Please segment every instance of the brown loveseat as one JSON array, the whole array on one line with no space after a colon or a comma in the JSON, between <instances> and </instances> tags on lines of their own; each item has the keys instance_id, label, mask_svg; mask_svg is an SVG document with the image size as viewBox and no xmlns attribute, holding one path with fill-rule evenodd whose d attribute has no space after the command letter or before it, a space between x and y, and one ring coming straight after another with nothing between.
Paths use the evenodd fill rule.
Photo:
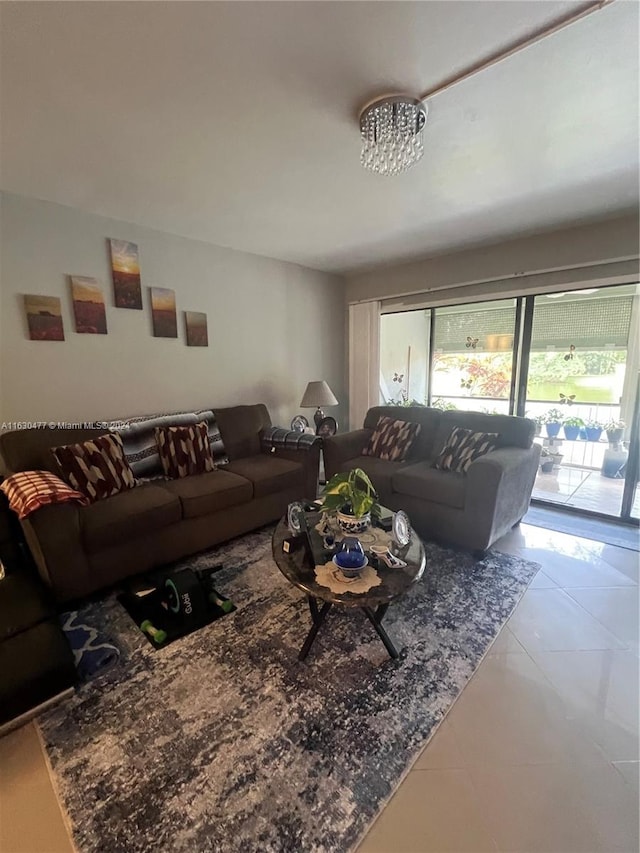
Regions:
<instances>
[{"instance_id":1,"label":"brown loveseat","mask_svg":"<svg viewBox=\"0 0 640 853\"><path fill-rule=\"evenodd\" d=\"M412 525L422 537L436 539L481 553L519 521L527 510L538 466L540 447L533 443L535 422L523 418L458 411L442 411L425 407L373 407L366 415L364 428L324 440L323 450L325 469L328 476L360 466L370 476L383 504L394 510L403 509L409 515ZM464 475L432 468L452 429L457 426L480 432L499 433L498 448L474 461ZM421 424L421 429L404 462L392 462L361 454L381 416Z\"/></svg>"},{"instance_id":2,"label":"brown loveseat","mask_svg":"<svg viewBox=\"0 0 640 853\"><path fill-rule=\"evenodd\" d=\"M292 500L315 495L317 489L320 441L311 437L272 428L268 412L264 404L209 410L216 422L229 462L209 473L172 480L160 478L144 482L134 488L84 507L68 503L40 508L22 522L24 533L43 580L50 586L59 602L84 596L134 574L167 564L278 519ZM39 469L57 472L51 447L79 442L104 434L105 430L75 429L40 429L9 432L0 436L0 455L5 473Z\"/></svg>"}]
</instances>

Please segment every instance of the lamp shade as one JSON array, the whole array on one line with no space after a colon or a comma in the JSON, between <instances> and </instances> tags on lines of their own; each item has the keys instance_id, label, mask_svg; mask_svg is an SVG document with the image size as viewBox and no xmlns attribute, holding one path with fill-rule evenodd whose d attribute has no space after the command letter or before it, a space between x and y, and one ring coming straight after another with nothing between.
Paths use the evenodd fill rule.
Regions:
<instances>
[{"instance_id":1,"label":"lamp shade","mask_svg":"<svg viewBox=\"0 0 640 853\"><path fill-rule=\"evenodd\" d=\"M328 385L325 381L311 381L308 384L300 404L301 407L306 408L338 405L338 401Z\"/></svg>"}]
</instances>

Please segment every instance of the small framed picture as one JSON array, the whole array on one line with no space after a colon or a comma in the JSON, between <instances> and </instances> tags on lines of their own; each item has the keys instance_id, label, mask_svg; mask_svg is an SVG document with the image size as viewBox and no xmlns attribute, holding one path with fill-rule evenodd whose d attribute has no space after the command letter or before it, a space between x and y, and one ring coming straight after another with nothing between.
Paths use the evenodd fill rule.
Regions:
<instances>
[{"instance_id":1,"label":"small framed picture","mask_svg":"<svg viewBox=\"0 0 640 853\"><path fill-rule=\"evenodd\" d=\"M309 427L309 423L307 419L304 415L297 415L292 419L290 427L292 431L303 433L305 429Z\"/></svg>"},{"instance_id":2,"label":"small framed picture","mask_svg":"<svg viewBox=\"0 0 640 853\"><path fill-rule=\"evenodd\" d=\"M338 430L338 425L336 419L328 415L327 417L323 418L318 426L316 433L318 436L325 437L330 437L335 435Z\"/></svg>"},{"instance_id":3,"label":"small framed picture","mask_svg":"<svg viewBox=\"0 0 640 853\"><path fill-rule=\"evenodd\" d=\"M207 314L203 312L184 311L187 346L202 347L208 347Z\"/></svg>"}]
</instances>

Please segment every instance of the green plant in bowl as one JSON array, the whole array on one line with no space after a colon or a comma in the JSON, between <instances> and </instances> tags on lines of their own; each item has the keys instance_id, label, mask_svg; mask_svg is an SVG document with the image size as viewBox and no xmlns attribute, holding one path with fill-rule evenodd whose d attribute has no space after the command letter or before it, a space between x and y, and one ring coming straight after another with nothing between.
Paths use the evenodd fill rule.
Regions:
<instances>
[{"instance_id":1,"label":"green plant in bowl","mask_svg":"<svg viewBox=\"0 0 640 853\"><path fill-rule=\"evenodd\" d=\"M355 468L347 472L340 472L331 477L323 490L323 508L330 511L341 512L352 516L357 519L361 519L367 515L380 516L380 506L378 502L378 496L369 477L363 469Z\"/></svg>"}]
</instances>

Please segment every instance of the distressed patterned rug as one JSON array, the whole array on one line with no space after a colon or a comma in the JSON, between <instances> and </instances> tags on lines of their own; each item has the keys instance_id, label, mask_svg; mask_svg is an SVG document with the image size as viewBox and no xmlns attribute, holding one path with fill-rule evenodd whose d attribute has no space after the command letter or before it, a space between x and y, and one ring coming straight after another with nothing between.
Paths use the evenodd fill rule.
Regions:
<instances>
[{"instance_id":1,"label":"distressed patterned rug","mask_svg":"<svg viewBox=\"0 0 640 853\"><path fill-rule=\"evenodd\" d=\"M221 561L228 567L216 576L216 586L239 606L237 612L155 652L113 597L85 606L80 615L112 639L122 651L120 664L39 719L40 729L80 853L160 850L174 853L260 851L345 851L353 849L405 774L421 748L467 682L538 568L535 564L495 552L478 564L468 555L428 545L425 577L386 614L385 626L402 654L393 662L361 611L332 610L305 663L298 662L297 654L310 626L305 596L286 581L270 558L271 529L262 530L188 561L198 568Z\"/></svg>"}]
</instances>

